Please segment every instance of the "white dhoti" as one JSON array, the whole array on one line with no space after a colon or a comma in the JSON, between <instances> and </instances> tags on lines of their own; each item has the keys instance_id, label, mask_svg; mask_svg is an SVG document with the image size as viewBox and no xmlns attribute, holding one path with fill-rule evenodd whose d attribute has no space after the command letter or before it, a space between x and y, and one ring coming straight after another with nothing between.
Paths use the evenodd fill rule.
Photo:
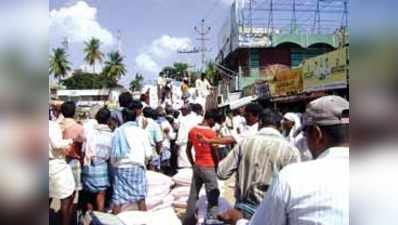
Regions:
<instances>
[{"instance_id":1,"label":"white dhoti","mask_svg":"<svg viewBox=\"0 0 398 225\"><path fill-rule=\"evenodd\" d=\"M54 159L49 161L49 197L57 199L64 199L72 195L75 189L75 181L73 175L72 170L65 160L59 159Z\"/></svg>"}]
</instances>

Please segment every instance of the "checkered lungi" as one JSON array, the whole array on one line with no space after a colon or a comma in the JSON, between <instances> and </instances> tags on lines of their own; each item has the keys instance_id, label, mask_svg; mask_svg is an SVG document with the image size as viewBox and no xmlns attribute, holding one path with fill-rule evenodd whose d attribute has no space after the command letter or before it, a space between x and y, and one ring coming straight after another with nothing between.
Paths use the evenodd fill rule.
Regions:
<instances>
[{"instance_id":1,"label":"checkered lungi","mask_svg":"<svg viewBox=\"0 0 398 225\"><path fill-rule=\"evenodd\" d=\"M99 163L94 162L90 165L88 166L84 166L82 172L82 178L83 186L84 190L85 190L92 193L97 193L101 191L104 191L110 187L109 173L108 169L108 165L106 161L103 161Z\"/></svg>"},{"instance_id":2,"label":"checkered lungi","mask_svg":"<svg viewBox=\"0 0 398 225\"><path fill-rule=\"evenodd\" d=\"M131 203L135 203L146 198L148 186L147 182L146 173L145 169L143 167L137 165L127 168L113 168L113 182L112 187L113 185L112 204L119 205Z\"/></svg>"}]
</instances>

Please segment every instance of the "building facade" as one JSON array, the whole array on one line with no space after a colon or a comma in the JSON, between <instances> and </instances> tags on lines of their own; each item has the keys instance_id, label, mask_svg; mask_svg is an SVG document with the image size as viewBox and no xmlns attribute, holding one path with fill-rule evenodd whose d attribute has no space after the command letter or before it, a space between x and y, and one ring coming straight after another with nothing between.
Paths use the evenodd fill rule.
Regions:
<instances>
[{"instance_id":1,"label":"building facade","mask_svg":"<svg viewBox=\"0 0 398 225\"><path fill-rule=\"evenodd\" d=\"M240 0L235 2L231 7L231 10L226 22L220 31L218 39L219 51L216 59L216 63L236 72L236 76L232 78L223 75L224 80L220 82L222 87L220 94L227 98L229 92L233 92L242 91L255 84L257 89L265 90L266 88L261 87L262 83L266 82L275 77L276 70L288 68L291 69L302 67L305 60L333 51L342 46L347 38L342 38L339 28L332 32L306 32L298 29L291 29L287 31L279 28L270 28L266 23L257 25L248 25L247 20L241 18L247 17L243 3L247 5L249 1ZM248 91L252 94L256 91Z\"/></svg>"}]
</instances>

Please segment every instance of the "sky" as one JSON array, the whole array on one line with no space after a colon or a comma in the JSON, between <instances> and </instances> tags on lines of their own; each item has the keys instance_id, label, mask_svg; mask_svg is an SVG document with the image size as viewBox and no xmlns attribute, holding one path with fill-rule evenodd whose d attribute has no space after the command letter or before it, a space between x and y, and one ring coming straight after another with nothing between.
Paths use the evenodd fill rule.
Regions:
<instances>
[{"instance_id":1,"label":"sky","mask_svg":"<svg viewBox=\"0 0 398 225\"><path fill-rule=\"evenodd\" d=\"M160 70L165 66L177 61L200 67L200 54L178 54L177 49L190 49L194 47L200 47L200 43L197 39L198 35L192 27L200 25L200 21L203 17L211 27L208 44L210 49L209 58L214 56L218 53L217 42L217 35L226 18L233 0L49 0L50 13L49 36L49 48L62 47L62 40L67 37L69 44L68 51L69 59L74 69L86 67L83 54L84 42L94 36L100 39L102 44L102 52L107 53L118 48L118 30L121 34L121 47L122 53L125 58L124 62L128 70L128 74L119 82L126 87L131 79L132 80L136 73L142 73L147 83L156 79Z\"/></svg>"}]
</instances>

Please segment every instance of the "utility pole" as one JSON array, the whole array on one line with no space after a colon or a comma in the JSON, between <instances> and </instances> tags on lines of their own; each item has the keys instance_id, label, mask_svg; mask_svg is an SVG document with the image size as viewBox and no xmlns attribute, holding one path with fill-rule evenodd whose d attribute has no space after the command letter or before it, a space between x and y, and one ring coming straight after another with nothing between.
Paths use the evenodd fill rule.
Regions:
<instances>
[{"instance_id":1,"label":"utility pole","mask_svg":"<svg viewBox=\"0 0 398 225\"><path fill-rule=\"evenodd\" d=\"M271 38L274 31L274 5L273 0L270 0L270 9L268 21L268 27L267 25L268 29L267 31L269 34Z\"/></svg>"},{"instance_id":2,"label":"utility pole","mask_svg":"<svg viewBox=\"0 0 398 225\"><path fill-rule=\"evenodd\" d=\"M65 51L66 53L68 51L69 45L69 41L67 37L64 37L62 43L63 48Z\"/></svg>"},{"instance_id":3,"label":"utility pole","mask_svg":"<svg viewBox=\"0 0 398 225\"><path fill-rule=\"evenodd\" d=\"M321 32L321 26L320 9L320 0L317 0L316 5L315 15L314 20L313 29L313 33L317 32L317 34L320 34Z\"/></svg>"},{"instance_id":4,"label":"utility pole","mask_svg":"<svg viewBox=\"0 0 398 225\"><path fill-rule=\"evenodd\" d=\"M296 0L293 0L293 12L291 24L291 28L290 32L292 33L296 32L297 26L297 22L296 7Z\"/></svg>"},{"instance_id":5,"label":"utility pole","mask_svg":"<svg viewBox=\"0 0 398 225\"><path fill-rule=\"evenodd\" d=\"M347 28L348 30L348 0L344 0L344 11L343 16L342 23L346 30Z\"/></svg>"},{"instance_id":6,"label":"utility pole","mask_svg":"<svg viewBox=\"0 0 398 225\"><path fill-rule=\"evenodd\" d=\"M206 20L202 19L200 28L199 30L197 26L194 27L194 29L200 36L200 38L196 39L201 41L201 46L200 50L201 54L201 59L202 67L201 69L203 73L205 67L206 61L206 54L208 51L208 49L206 47L206 41L210 39L206 38L209 33L211 29L211 27L205 25L205 21Z\"/></svg>"},{"instance_id":7,"label":"utility pole","mask_svg":"<svg viewBox=\"0 0 398 225\"><path fill-rule=\"evenodd\" d=\"M121 32L119 29L117 32L117 50L119 54L122 54L121 37L122 38Z\"/></svg>"},{"instance_id":8,"label":"utility pole","mask_svg":"<svg viewBox=\"0 0 398 225\"><path fill-rule=\"evenodd\" d=\"M249 20L250 30L250 34L253 34L253 10L252 12L253 8L253 0L249 0Z\"/></svg>"}]
</instances>

